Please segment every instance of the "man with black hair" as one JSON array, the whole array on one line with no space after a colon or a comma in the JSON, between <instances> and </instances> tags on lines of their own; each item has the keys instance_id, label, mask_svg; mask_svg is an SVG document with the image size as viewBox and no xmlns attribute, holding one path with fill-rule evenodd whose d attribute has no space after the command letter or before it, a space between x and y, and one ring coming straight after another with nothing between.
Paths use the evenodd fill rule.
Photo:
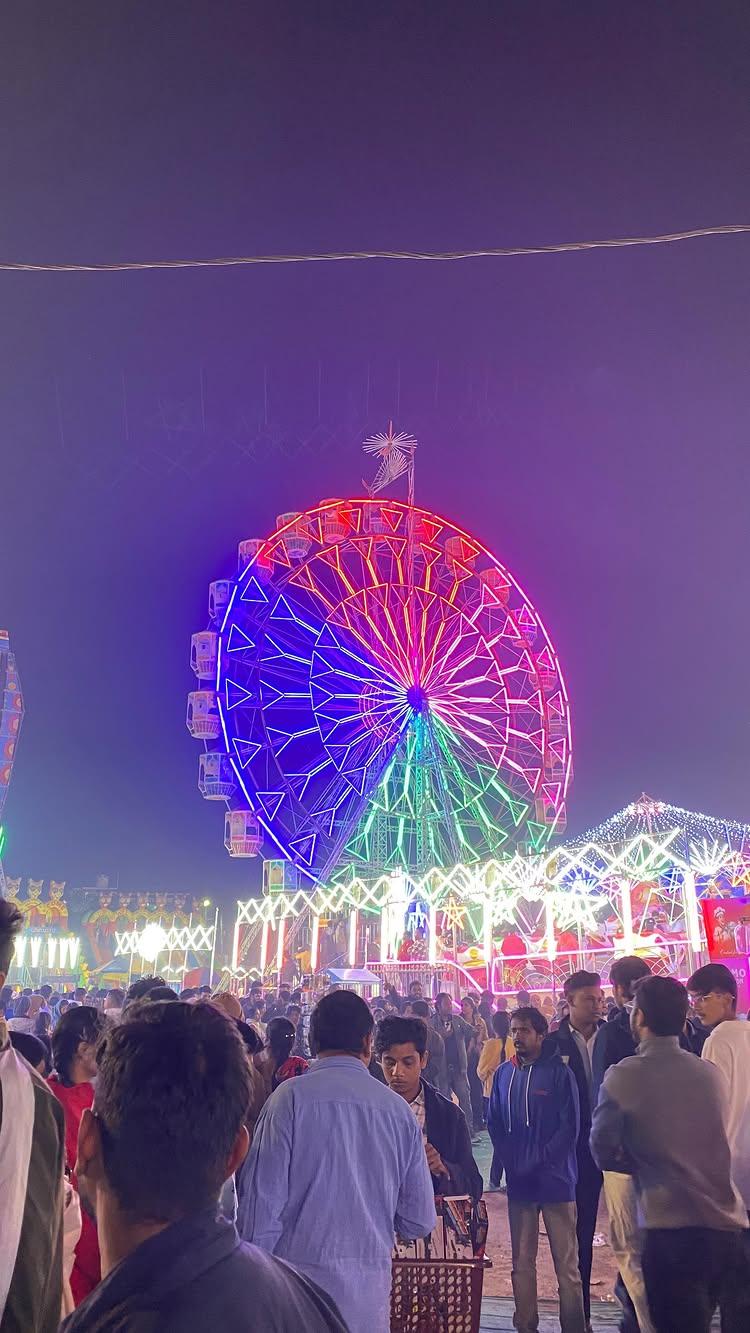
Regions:
<instances>
[{"instance_id":1,"label":"man with black hair","mask_svg":"<svg viewBox=\"0 0 750 1333\"><path fill-rule=\"evenodd\" d=\"M249 1145L245 1117L251 1091L246 1054L235 1025L216 1005L155 1002L130 1007L122 1022L109 1031L100 1050L95 1107L83 1114L78 1147L78 1181L82 1196L97 1217L102 1253L102 1282L61 1327L68 1333L114 1333L120 1330L153 1329L163 1333L202 1333L214 1327L225 1333L242 1333L255 1328L274 1333L297 1333L301 1329L322 1333L345 1333L345 1328L329 1298L287 1266L241 1242L233 1225L217 1218L217 1201L221 1187L241 1163Z\"/></svg>"},{"instance_id":2,"label":"man with black hair","mask_svg":"<svg viewBox=\"0 0 750 1333\"><path fill-rule=\"evenodd\" d=\"M708 1333L717 1302L722 1304L722 1333L746 1333L750 1325L750 1280L741 1237L748 1217L731 1177L731 1158L725 1127L726 1095L721 1073L711 1064L680 1048L679 1039L687 1015L688 997L685 987L672 977L650 976L637 984L631 1022L638 1053L611 1067L606 1073L592 1122L591 1145L595 1160L602 1169L629 1172L636 1177L646 1231L642 1263L651 1318L657 1333Z\"/></svg>"},{"instance_id":3,"label":"man with black hair","mask_svg":"<svg viewBox=\"0 0 750 1333\"><path fill-rule=\"evenodd\" d=\"M309 1039L316 1062L304 1077L283 1082L266 1104L258 1120L241 1185L240 1232L249 1240L295 1265L333 1296L351 1333L388 1333L390 1326L391 1257L395 1232L410 1241L430 1235L436 1221L432 1183L419 1128L407 1103L369 1075L374 1020L366 1003L352 991L340 990L324 997L312 1012Z\"/></svg>"},{"instance_id":4,"label":"man with black hair","mask_svg":"<svg viewBox=\"0 0 750 1333\"><path fill-rule=\"evenodd\" d=\"M603 996L599 974L581 970L565 979L563 990L569 1013L548 1038L549 1049L556 1051L571 1070L577 1086L580 1110L580 1126L577 1150L577 1176L576 1197L578 1256L587 1328L590 1324L590 1284L593 1256L593 1245L603 1176L593 1160L589 1145L592 1109L596 1101L596 1070L602 1057L607 1025L600 1018Z\"/></svg>"},{"instance_id":5,"label":"man with black hair","mask_svg":"<svg viewBox=\"0 0 750 1333\"><path fill-rule=\"evenodd\" d=\"M428 1059L428 1028L423 1018L392 1016L384 1019L378 1027L375 1039L375 1051L381 1065L386 1084L410 1105L425 1142L425 1150L436 1195L469 1195L477 1201L481 1198L483 1190L482 1178L472 1154L470 1133L464 1116L459 1107L429 1084L424 1077Z\"/></svg>"},{"instance_id":6,"label":"man with black hair","mask_svg":"<svg viewBox=\"0 0 750 1333\"><path fill-rule=\"evenodd\" d=\"M488 1127L495 1154L492 1171L505 1169L512 1254L512 1281L515 1304L514 1324L519 1333L532 1333L539 1327L536 1270L540 1212L543 1218L558 1282L562 1333L584 1333L585 1321L576 1239L576 1152L579 1124L578 1093L573 1075L555 1051L545 1045L548 1023L539 1010L526 1005L511 1014L511 1034L516 1053L514 1059L500 1065L494 1079L488 1115Z\"/></svg>"},{"instance_id":7,"label":"man with black hair","mask_svg":"<svg viewBox=\"0 0 750 1333\"><path fill-rule=\"evenodd\" d=\"M445 1083L441 1090L446 1096L455 1093L460 1107L465 1116L470 1130L473 1125L470 1089L468 1079L468 1059L467 1048L474 1036L474 1030L464 1019L455 1013L452 997L446 992L436 995L435 1010L432 1025L442 1039L445 1047Z\"/></svg>"},{"instance_id":8,"label":"man with black hair","mask_svg":"<svg viewBox=\"0 0 750 1333\"><path fill-rule=\"evenodd\" d=\"M637 1190L632 1175L618 1171L603 1171L603 1181L609 1221L610 1244L619 1269L614 1291L623 1308L621 1333L654 1333L647 1298L641 1260L644 1236L640 1222ZM609 972L616 1005L596 1044L593 1066L593 1106L597 1101L601 1084L607 1069L636 1052L636 1043L631 1031L631 1016L634 1003L634 986L652 973L647 961L636 956L623 956L614 961Z\"/></svg>"},{"instance_id":9,"label":"man with black hair","mask_svg":"<svg viewBox=\"0 0 750 1333\"><path fill-rule=\"evenodd\" d=\"M64 1118L62 1108L37 1072L18 1054L11 1043L4 1015L0 1010L0 1327L13 1333L55 1333L59 1323L62 1298L62 1247L64 1140ZM0 898L0 989L10 968L16 937L23 925L23 916L11 902Z\"/></svg>"},{"instance_id":10,"label":"man with black hair","mask_svg":"<svg viewBox=\"0 0 750 1333\"><path fill-rule=\"evenodd\" d=\"M167 983L163 978L154 976L140 978L131 984L126 993L124 1005L125 1008L132 1003L145 997L150 991L160 987L164 987Z\"/></svg>"},{"instance_id":11,"label":"man with black hair","mask_svg":"<svg viewBox=\"0 0 750 1333\"><path fill-rule=\"evenodd\" d=\"M697 1017L711 1031L702 1048L702 1057L720 1069L725 1079L728 1098L726 1125L732 1160L732 1175L750 1215L750 1024L737 1017L737 982L729 967L720 963L711 963L694 972L687 985Z\"/></svg>"}]
</instances>

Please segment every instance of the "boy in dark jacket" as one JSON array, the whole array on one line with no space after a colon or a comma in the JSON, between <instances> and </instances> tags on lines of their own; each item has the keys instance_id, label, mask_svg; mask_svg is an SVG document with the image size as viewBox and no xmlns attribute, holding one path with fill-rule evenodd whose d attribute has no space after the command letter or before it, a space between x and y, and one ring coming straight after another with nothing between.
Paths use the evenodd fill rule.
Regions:
<instances>
[{"instance_id":1,"label":"boy in dark jacket","mask_svg":"<svg viewBox=\"0 0 750 1333\"><path fill-rule=\"evenodd\" d=\"M538 1326L536 1267L540 1211L543 1217L559 1287L561 1329L566 1333L584 1333L585 1325L581 1279L578 1267L575 1196L577 1175L576 1150L580 1119L578 1094L574 1077L556 1053L542 1050L549 1025L543 1015L534 1007L523 1007L511 1014L511 1030L516 1056L497 1069L490 1099L488 1127L497 1158L502 1161L506 1175L512 1254L512 1282L516 1307L514 1323L518 1333L532 1333Z\"/></svg>"},{"instance_id":2,"label":"boy in dark jacket","mask_svg":"<svg viewBox=\"0 0 750 1333\"><path fill-rule=\"evenodd\" d=\"M569 1012L546 1042L549 1051L557 1053L573 1074L579 1094L580 1124L577 1152L578 1177L576 1195L578 1252L586 1319L590 1322L590 1286L594 1238L603 1177L591 1155L589 1144L592 1111L596 1103L596 1090L603 1076L603 1062L610 1025L600 1020L603 997L599 974L579 971L566 978L564 993Z\"/></svg>"},{"instance_id":3,"label":"boy in dark jacket","mask_svg":"<svg viewBox=\"0 0 750 1333\"><path fill-rule=\"evenodd\" d=\"M422 1131L435 1194L444 1195L469 1195L476 1201L481 1198L483 1190L482 1178L472 1154L470 1132L464 1115L460 1108L425 1081L423 1074L428 1058L428 1027L422 1018L393 1017L383 1019L377 1030L375 1050L381 1064L386 1084L409 1104Z\"/></svg>"}]
</instances>

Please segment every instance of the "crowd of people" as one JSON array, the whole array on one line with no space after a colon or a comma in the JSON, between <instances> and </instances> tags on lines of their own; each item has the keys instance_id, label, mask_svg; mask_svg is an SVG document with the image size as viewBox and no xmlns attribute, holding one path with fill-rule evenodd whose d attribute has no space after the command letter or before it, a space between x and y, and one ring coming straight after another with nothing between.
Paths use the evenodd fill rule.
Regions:
<instances>
[{"instance_id":1,"label":"crowd of people","mask_svg":"<svg viewBox=\"0 0 750 1333\"><path fill-rule=\"evenodd\" d=\"M643 958L620 958L611 969L612 994L606 1006L598 974L578 971L567 979L561 1001L536 1004L524 990L515 997L427 995L417 980L403 997L391 988L370 1002L338 986L312 999L284 985L270 995L259 981L242 997L204 987L179 994L159 977L138 979L128 990L12 988L5 983L20 916L0 900L0 1328L3 1333L197 1333L208 1328L383 1333L389 1329L393 1243L430 1237L441 1198L463 1195L477 1205L485 1187L474 1156L478 1134L487 1126L493 1149L489 1188L507 1192L516 1330L529 1333L538 1327L536 1263L541 1217L556 1272L562 1333L584 1333L590 1327L592 1251L603 1189L625 1333L706 1333L718 1306L724 1333L750 1330L750 1027L737 1017L735 978L718 963L699 969L687 984L653 974Z\"/></svg>"}]
</instances>

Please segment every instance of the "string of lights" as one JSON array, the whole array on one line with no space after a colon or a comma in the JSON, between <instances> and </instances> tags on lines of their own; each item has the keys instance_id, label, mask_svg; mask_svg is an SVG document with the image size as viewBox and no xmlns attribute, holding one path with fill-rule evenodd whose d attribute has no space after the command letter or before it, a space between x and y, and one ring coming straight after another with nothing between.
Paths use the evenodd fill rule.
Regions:
<instances>
[{"instance_id":1,"label":"string of lights","mask_svg":"<svg viewBox=\"0 0 750 1333\"><path fill-rule=\"evenodd\" d=\"M326 263L381 260L392 261L447 262L485 258L502 258L672 244L677 242L706 237L733 235L750 232L750 222L706 227L653 235L555 243L547 245L502 247L445 251L380 250L286 254L263 254L207 258L113 262L109 263L42 263L0 260L0 271L26 273L66 272L71 273L97 273L154 270L219 268L287 264Z\"/></svg>"}]
</instances>

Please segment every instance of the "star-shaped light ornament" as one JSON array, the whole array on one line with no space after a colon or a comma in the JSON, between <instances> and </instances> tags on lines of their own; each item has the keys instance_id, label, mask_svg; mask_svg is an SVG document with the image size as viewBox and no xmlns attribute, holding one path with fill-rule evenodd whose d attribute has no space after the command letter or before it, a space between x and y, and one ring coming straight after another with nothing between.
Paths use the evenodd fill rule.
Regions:
<instances>
[{"instance_id":1,"label":"star-shaped light ornament","mask_svg":"<svg viewBox=\"0 0 750 1333\"><path fill-rule=\"evenodd\" d=\"M454 897L450 897L445 905L443 913L443 924L445 930L453 930L460 931L463 929L466 915L465 910L461 905Z\"/></svg>"},{"instance_id":2,"label":"star-shaped light ornament","mask_svg":"<svg viewBox=\"0 0 750 1333\"><path fill-rule=\"evenodd\" d=\"M409 471L413 466L414 454L418 443L411 434L403 432L394 432L393 423L389 421L388 432L379 433L366 440L363 445L363 451L380 459L380 465L372 483L363 482L368 494L372 497L392 482Z\"/></svg>"}]
</instances>

